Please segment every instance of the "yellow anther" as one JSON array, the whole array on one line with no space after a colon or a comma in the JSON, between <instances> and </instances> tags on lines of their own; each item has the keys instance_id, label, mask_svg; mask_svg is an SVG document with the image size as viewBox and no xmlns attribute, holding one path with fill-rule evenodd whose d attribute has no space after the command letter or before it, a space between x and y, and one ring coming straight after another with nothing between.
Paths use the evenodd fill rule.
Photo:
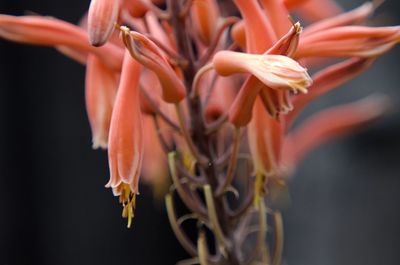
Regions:
<instances>
[{"instance_id":1,"label":"yellow anther","mask_svg":"<svg viewBox=\"0 0 400 265\"><path fill-rule=\"evenodd\" d=\"M129 185L125 184L121 184L121 193L119 198L119 202L122 204L123 208L122 213L122 217L129 219L127 220L128 222L127 227L130 228L132 224L132 220L134 217L134 212L136 204L136 194L132 192Z\"/></svg>"}]
</instances>

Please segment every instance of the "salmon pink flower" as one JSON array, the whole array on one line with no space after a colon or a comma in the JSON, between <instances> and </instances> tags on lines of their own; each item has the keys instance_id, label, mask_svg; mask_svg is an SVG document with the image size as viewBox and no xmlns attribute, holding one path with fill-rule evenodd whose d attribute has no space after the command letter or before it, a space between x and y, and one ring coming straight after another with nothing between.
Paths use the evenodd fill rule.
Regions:
<instances>
[{"instance_id":1,"label":"salmon pink flower","mask_svg":"<svg viewBox=\"0 0 400 265\"><path fill-rule=\"evenodd\" d=\"M120 70L123 54L123 50L116 46L110 43L100 48L96 48L90 45L89 44L87 33L82 29L69 23L53 18L37 16L24 16L20 17L5 15L0 15L0 37L17 42L31 44L58 47L68 47L70 51L76 51L75 53L85 54L92 53L99 57L107 67L113 70Z\"/></svg>"},{"instance_id":2,"label":"salmon pink flower","mask_svg":"<svg viewBox=\"0 0 400 265\"><path fill-rule=\"evenodd\" d=\"M118 190L120 186L131 195L125 196L123 191L121 194L115 193L120 196L124 206L130 208L125 211L128 218L128 226L130 226L132 216L131 211L134 206L133 199L138 192L138 183L140 174L143 155L143 138L141 114L139 99L139 86L140 64L130 57L129 53L126 52L122 69L120 82L111 118L108 152L110 172L110 180L106 186Z\"/></svg>"},{"instance_id":3,"label":"salmon pink flower","mask_svg":"<svg viewBox=\"0 0 400 265\"><path fill-rule=\"evenodd\" d=\"M291 99L289 95L289 89L283 90L272 89L264 84L254 76L250 76L246 82L244 83L230 109L229 114L229 118L230 122L239 127L245 126L251 119L252 109L256 96L260 95L266 110L271 116L276 118L281 113L286 113L292 109ZM299 23L295 23L289 31L289 32L273 45L265 54L285 55L290 56L294 54L297 48L301 31L301 27ZM241 64L246 64L242 62L238 62Z\"/></svg>"},{"instance_id":4,"label":"salmon pink flower","mask_svg":"<svg viewBox=\"0 0 400 265\"><path fill-rule=\"evenodd\" d=\"M320 31L310 33L301 40L295 56L296 58L309 57L364 57L376 57L388 51L395 45L400 42L400 26L388 27L375 27L377 28L361 26L345 26L341 27L335 27Z\"/></svg>"},{"instance_id":5,"label":"salmon pink flower","mask_svg":"<svg viewBox=\"0 0 400 265\"><path fill-rule=\"evenodd\" d=\"M298 92L307 93L307 89L312 83L311 79L306 70L295 61L287 56L267 54L258 55L226 51L221 51L214 56L213 63L215 70L221 75L226 76L231 75L234 73L250 73L256 77L267 86L273 89L277 89L290 90L297 93Z\"/></svg>"},{"instance_id":6,"label":"salmon pink flower","mask_svg":"<svg viewBox=\"0 0 400 265\"><path fill-rule=\"evenodd\" d=\"M106 67L103 64L95 55L90 55L87 61L86 80L85 89L86 107L92 131L93 139L93 148L107 148L109 130L112 110L118 85L118 77L115 72L111 71Z\"/></svg>"}]
</instances>

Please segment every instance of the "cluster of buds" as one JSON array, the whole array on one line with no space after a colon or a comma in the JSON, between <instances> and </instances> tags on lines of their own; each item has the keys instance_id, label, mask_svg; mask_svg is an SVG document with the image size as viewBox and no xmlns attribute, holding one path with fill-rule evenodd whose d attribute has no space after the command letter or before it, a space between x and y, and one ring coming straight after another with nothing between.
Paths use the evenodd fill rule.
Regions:
<instances>
[{"instance_id":1,"label":"cluster of buds","mask_svg":"<svg viewBox=\"0 0 400 265\"><path fill-rule=\"evenodd\" d=\"M281 264L283 239L282 220L279 210L268 204L272 193L283 188L296 166L312 148L336 136L347 133L375 119L384 113L387 107L387 100L381 96L372 96L357 102L320 111L307 119L293 130L291 125L301 111L313 100L350 80L368 69L379 56L388 51L400 41L400 27L371 27L363 25L378 6L372 2L345 13L334 0L234 0L230 1L200 0L92 0L88 12L78 26L54 18L35 15L18 17L0 14L0 38L22 43L50 46L78 62L86 65L86 78L85 91L87 112L93 135L93 147L107 149L109 159L110 179L107 185L119 199L129 228L133 217L140 176L146 182L152 185L158 195L165 195L166 207L172 228L181 244L193 258L186 264ZM181 225L187 219L196 219L197 242L191 241ZM175 191L186 207L188 214L178 218L174 207ZM289 18L292 11L309 25L305 27ZM266 242L268 232L273 235L271 242ZM268 215L273 221L267 226Z\"/></svg>"}]
</instances>

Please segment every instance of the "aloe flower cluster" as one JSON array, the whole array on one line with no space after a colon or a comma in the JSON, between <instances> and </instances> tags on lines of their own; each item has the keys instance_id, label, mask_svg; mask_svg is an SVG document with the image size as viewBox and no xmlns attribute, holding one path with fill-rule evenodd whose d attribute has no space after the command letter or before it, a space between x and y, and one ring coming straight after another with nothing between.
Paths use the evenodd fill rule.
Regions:
<instances>
[{"instance_id":1,"label":"aloe flower cluster","mask_svg":"<svg viewBox=\"0 0 400 265\"><path fill-rule=\"evenodd\" d=\"M309 103L366 71L378 57L387 52L400 41L400 26L376 27L364 26L377 7L377 3L367 3L346 13L334 0L236 0L228 1L204 0L92 0L88 12L78 26L50 17L36 15L20 16L0 15L0 37L11 41L52 47L76 61L86 65L85 95L87 112L93 135L93 148L108 149L110 179L107 185L122 205L122 216L128 220L128 228L132 225L139 179L151 185L160 194L165 195L166 207L171 226L179 242L193 258L180 264L275 264L281 264L283 241L282 217L279 210L269 205L272 194L281 192L301 159L316 146L336 136L347 133L366 124L382 115L387 108L387 98L380 96L371 96L356 102L323 110L312 115L294 129L292 124ZM182 226L182 222L194 220L197 233L195 241ZM174 204L179 198L186 207L186 212L178 216Z\"/></svg>"}]
</instances>

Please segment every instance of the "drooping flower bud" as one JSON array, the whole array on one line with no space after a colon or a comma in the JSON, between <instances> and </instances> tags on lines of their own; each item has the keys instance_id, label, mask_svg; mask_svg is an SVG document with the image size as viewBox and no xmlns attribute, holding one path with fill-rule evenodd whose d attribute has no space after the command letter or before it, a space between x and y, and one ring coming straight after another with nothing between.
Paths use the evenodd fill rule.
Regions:
<instances>
[{"instance_id":1,"label":"drooping flower bud","mask_svg":"<svg viewBox=\"0 0 400 265\"><path fill-rule=\"evenodd\" d=\"M117 21L120 9L121 0L91 0L88 15L88 27L89 39L90 43L94 46L101 46L105 44L112 33L114 26Z\"/></svg>"},{"instance_id":2,"label":"drooping flower bud","mask_svg":"<svg viewBox=\"0 0 400 265\"><path fill-rule=\"evenodd\" d=\"M153 42L145 36L137 32L129 31L129 29L125 27L121 27L124 42L132 57L134 58L143 65L155 73L160 81L163 91L163 99L169 103L178 103L186 96L185 88L181 80L168 61L162 50Z\"/></svg>"}]
</instances>

